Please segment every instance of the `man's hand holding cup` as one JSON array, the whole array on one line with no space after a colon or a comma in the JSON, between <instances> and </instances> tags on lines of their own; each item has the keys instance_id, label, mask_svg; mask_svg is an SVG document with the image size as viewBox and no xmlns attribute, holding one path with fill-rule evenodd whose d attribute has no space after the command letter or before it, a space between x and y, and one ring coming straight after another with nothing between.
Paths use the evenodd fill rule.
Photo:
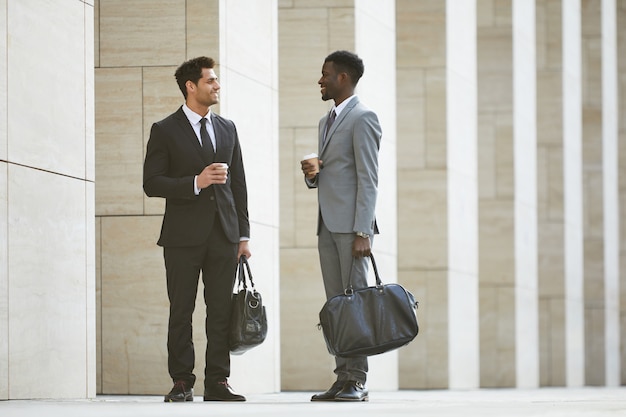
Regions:
<instances>
[{"instance_id":1,"label":"man's hand holding cup","mask_svg":"<svg viewBox=\"0 0 626 417\"><path fill-rule=\"evenodd\" d=\"M311 153L303 157L301 164L302 170L307 179L313 180L320 170L320 166L321 162L317 154Z\"/></svg>"},{"instance_id":2,"label":"man's hand holding cup","mask_svg":"<svg viewBox=\"0 0 626 417\"><path fill-rule=\"evenodd\" d=\"M225 184L227 180L228 176L228 164L224 163L212 163L212 164L204 168L202 172L198 175L197 180L197 184L198 188L202 189L206 188L211 185L216 184Z\"/></svg>"}]
</instances>

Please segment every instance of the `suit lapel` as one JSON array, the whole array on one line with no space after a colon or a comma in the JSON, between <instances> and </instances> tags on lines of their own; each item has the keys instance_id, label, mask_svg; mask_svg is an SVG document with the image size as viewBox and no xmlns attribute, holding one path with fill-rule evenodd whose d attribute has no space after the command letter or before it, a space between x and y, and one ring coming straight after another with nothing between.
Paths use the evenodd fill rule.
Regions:
<instances>
[{"instance_id":1,"label":"suit lapel","mask_svg":"<svg viewBox=\"0 0 626 417\"><path fill-rule=\"evenodd\" d=\"M185 140L189 141L191 146L199 153L201 152L201 147L198 139L189 121L183 111L182 107L175 113L175 117L178 122L180 127L184 134Z\"/></svg>"},{"instance_id":2,"label":"suit lapel","mask_svg":"<svg viewBox=\"0 0 626 417\"><path fill-rule=\"evenodd\" d=\"M327 118L328 120L329 114L326 118L322 124L320 131L320 147L322 142L324 143L324 144L319 153L321 155L327 147L332 138L334 133L342 122L349 114L358 102L358 98L354 98L341 112L337 117L331 127L326 138L325 143L323 140L323 136Z\"/></svg>"}]
</instances>

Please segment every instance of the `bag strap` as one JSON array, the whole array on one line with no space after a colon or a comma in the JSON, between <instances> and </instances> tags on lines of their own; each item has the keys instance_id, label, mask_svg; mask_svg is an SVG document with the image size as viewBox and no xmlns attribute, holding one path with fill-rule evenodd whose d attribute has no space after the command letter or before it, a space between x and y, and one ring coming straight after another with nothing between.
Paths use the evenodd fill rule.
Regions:
<instances>
[{"instance_id":1,"label":"bag strap","mask_svg":"<svg viewBox=\"0 0 626 417\"><path fill-rule=\"evenodd\" d=\"M247 277L250 283L252 289L254 290L255 288L251 271L249 264L245 255L241 255L239 260L238 269L238 283L237 287L238 289L243 286L243 290L247 290L246 277L246 271L247 273Z\"/></svg>"},{"instance_id":2,"label":"bag strap","mask_svg":"<svg viewBox=\"0 0 626 417\"><path fill-rule=\"evenodd\" d=\"M382 287L383 285L379 275L376 263L374 257L373 253L370 252L369 258L371 262L375 276L376 283L376 287ZM353 258L349 280L348 285L344 292L345 295L349 295L353 294L354 290L352 286L352 276L354 272L354 260Z\"/></svg>"}]
</instances>

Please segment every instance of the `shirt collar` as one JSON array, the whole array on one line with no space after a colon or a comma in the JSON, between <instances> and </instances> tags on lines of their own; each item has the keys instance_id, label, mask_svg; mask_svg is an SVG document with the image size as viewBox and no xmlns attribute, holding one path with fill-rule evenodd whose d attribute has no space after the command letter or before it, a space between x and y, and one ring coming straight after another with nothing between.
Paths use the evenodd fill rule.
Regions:
<instances>
[{"instance_id":1,"label":"shirt collar","mask_svg":"<svg viewBox=\"0 0 626 417\"><path fill-rule=\"evenodd\" d=\"M184 103L182 106L183 111L191 124L194 125L199 124L201 120L203 117L207 118L208 122L211 123L211 109L209 109L208 113L204 116L199 115L193 111Z\"/></svg>"},{"instance_id":2,"label":"shirt collar","mask_svg":"<svg viewBox=\"0 0 626 417\"><path fill-rule=\"evenodd\" d=\"M352 95L346 99L340 104L337 106L333 106L336 116L340 116L339 115L345 108L354 97L356 97L356 95Z\"/></svg>"}]
</instances>

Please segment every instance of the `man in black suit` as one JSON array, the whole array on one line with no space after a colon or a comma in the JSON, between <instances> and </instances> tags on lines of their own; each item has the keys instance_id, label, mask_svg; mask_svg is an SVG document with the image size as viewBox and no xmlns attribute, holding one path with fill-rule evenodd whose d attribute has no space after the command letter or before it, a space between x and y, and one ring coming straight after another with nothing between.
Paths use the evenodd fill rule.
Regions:
<instances>
[{"instance_id":1,"label":"man in black suit","mask_svg":"<svg viewBox=\"0 0 626 417\"><path fill-rule=\"evenodd\" d=\"M220 87L214 69L215 61L207 57L198 57L185 62L175 72L176 81L186 101L175 113L152 125L144 166L144 190L147 196L166 198L166 207L158 245L163 247L170 307L168 331L168 369L174 383L172 390L164 397L166 402L193 401L193 386L196 378L193 371L195 357L192 336L192 314L194 309L200 270L202 275L206 308L206 334L207 338L204 401L245 401L245 397L234 393L228 382L230 371L230 353L228 339L231 299L238 258L242 255L251 256L248 243L250 232L247 205L247 191L240 144L234 123L211 112L210 106L219 102Z\"/></svg>"}]
</instances>

